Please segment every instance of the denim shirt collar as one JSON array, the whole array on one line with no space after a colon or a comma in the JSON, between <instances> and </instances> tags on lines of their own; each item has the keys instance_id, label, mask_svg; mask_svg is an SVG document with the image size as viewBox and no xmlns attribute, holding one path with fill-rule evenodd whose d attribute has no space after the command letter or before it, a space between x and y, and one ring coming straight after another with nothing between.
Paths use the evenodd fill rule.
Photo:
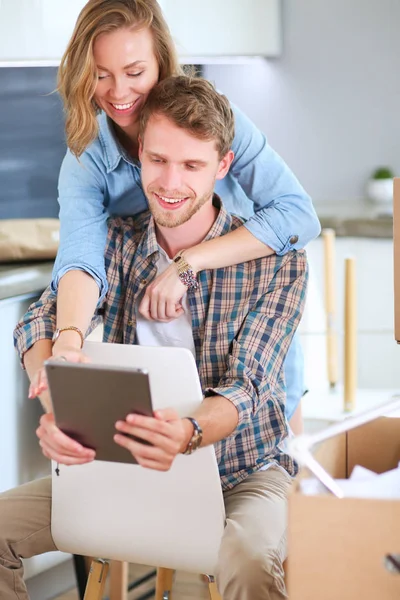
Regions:
<instances>
[{"instance_id":1,"label":"denim shirt collar","mask_svg":"<svg viewBox=\"0 0 400 600\"><path fill-rule=\"evenodd\" d=\"M102 111L97 118L99 128L98 137L106 158L106 165L107 173L109 173L116 169L121 159L123 159L127 162L133 165L139 165L139 161L133 158L127 153L118 140L113 126L111 121L104 111Z\"/></svg>"}]
</instances>

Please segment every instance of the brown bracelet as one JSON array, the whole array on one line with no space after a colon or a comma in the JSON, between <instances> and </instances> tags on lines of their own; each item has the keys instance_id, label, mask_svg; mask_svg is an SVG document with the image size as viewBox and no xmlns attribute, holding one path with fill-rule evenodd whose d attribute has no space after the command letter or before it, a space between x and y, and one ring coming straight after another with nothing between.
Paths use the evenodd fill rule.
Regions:
<instances>
[{"instance_id":1,"label":"brown bracelet","mask_svg":"<svg viewBox=\"0 0 400 600\"><path fill-rule=\"evenodd\" d=\"M69 330L77 332L80 336L81 340L81 350L84 344L84 336L82 332L78 327L74 326L67 326L69 327L59 328L61 329L56 329L52 338L53 345L59 337L60 335L63 331L67 331Z\"/></svg>"}]
</instances>

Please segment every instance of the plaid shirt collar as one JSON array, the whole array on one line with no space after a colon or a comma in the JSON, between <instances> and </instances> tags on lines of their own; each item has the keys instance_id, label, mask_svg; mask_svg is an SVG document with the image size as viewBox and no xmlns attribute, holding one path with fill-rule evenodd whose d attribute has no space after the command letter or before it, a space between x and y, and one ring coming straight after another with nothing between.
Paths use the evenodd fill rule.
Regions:
<instances>
[{"instance_id":1,"label":"plaid shirt collar","mask_svg":"<svg viewBox=\"0 0 400 600\"><path fill-rule=\"evenodd\" d=\"M225 208L222 201L218 195L214 193L213 198L213 205L219 209L218 215L212 226L203 241L206 241L225 234L231 230L232 218ZM148 225L138 245L137 251L142 259L146 259L159 251L159 246L156 233L156 225L153 216L150 214Z\"/></svg>"}]
</instances>

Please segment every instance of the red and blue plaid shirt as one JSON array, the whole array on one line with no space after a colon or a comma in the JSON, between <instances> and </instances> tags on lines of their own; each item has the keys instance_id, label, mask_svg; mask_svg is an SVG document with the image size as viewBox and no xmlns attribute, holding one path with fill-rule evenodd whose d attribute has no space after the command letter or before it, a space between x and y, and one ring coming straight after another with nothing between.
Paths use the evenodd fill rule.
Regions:
<instances>
[{"instance_id":1,"label":"red and blue plaid shirt","mask_svg":"<svg viewBox=\"0 0 400 600\"><path fill-rule=\"evenodd\" d=\"M223 489L229 489L263 466L273 463L280 465L292 476L296 474L296 464L283 448L288 429L284 409L285 401L284 360L304 307L307 278L307 262L305 251L291 251L283 256L274 255L225 268L201 271L198 275L199 286L197 290L188 292L198 371L204 395L221 395L229 399L237 408L239 419L236 429L230 436L215 444L215 448ZM105 342L136 344L136 314L138 305L146 286L157 274L157 262L159 251L154 221L148 211L135 217L110 219L105 258L109 289L102 307ZM38 302L33 303L14 331L15 346L22 360L24 354L37 340L52 337L56 318L56 298L48 287ZM229 215L222 205L217 218L205 240L223 235L242 225L242 219Z\"/></svg>"}]
</instances>

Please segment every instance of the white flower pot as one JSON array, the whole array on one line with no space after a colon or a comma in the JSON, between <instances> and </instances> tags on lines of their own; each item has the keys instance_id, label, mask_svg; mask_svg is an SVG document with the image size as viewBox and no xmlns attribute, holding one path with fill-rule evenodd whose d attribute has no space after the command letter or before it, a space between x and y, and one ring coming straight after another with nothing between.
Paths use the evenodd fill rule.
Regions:
<instances>
[{"instance_id":1,"label":"white flower pot","mask_svg":"<svg viewBox=\"0 0 400 600\"><path fill-rule=\"evenodd\" d=\"M368 198L375 204L380 206L385 212L391 213L393 209L393 179L371 179L367 182L367 186L366 190Z\"/></svg>"}]
</instances>

